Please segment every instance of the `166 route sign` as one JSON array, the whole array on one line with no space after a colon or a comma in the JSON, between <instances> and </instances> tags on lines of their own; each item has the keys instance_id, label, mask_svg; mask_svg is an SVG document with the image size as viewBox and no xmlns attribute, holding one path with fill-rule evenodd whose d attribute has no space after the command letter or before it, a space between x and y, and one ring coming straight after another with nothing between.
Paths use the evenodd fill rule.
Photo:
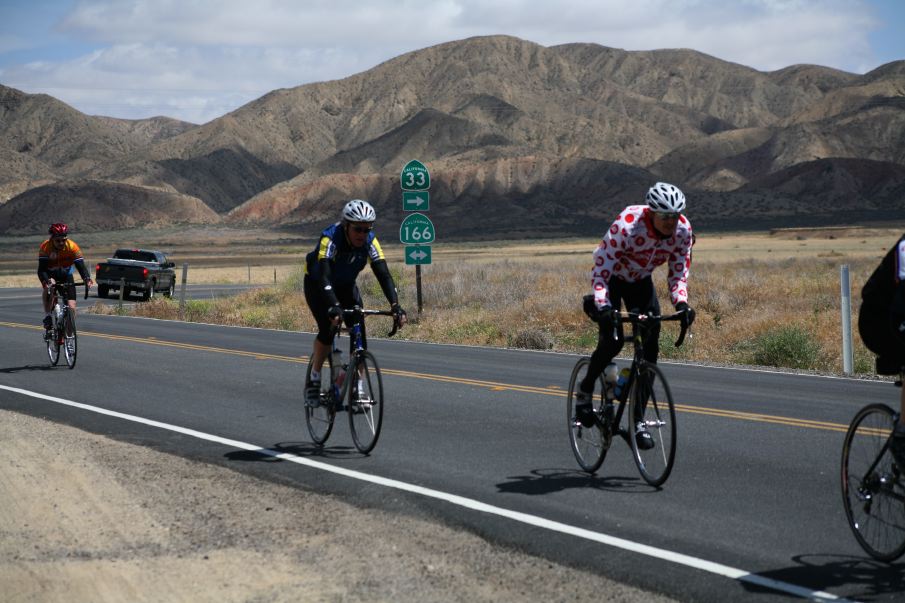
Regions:
<instances>
[{"instance_id":1,"label":"166 route sign","mask_svg":"<svg viewBox=\"0 0 905 603\"><path fill-rule=\"evenodd\" d=\"M435 239L435 232L433 224L426 215L419 213L415 213L407 216L403 221L400 227L400 242L407 245L430 245Z\"/></svg>"}]
</instances>

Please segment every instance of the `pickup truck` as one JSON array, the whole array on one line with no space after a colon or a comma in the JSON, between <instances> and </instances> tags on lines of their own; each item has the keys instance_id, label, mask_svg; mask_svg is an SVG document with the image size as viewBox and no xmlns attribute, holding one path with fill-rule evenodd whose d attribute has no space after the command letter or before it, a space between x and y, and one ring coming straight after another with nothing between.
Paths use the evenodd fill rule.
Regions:
<instances>
[{"instance_id":1,"label":"pickup truck","mask_svg":"<svg viewBox=\"0 0 905 603\"><path fill-rule=\"evenodd\" d=\"M127 297L133 292L141 292L143 299L148 300L154 297L156 292L161 292L166 296L171 297L175 290L175 280L174 262L168 260L164 253L157 251L134 249L117 249L106 262L97 264L95 268L95 280L98 286L97 295L102 298L107 297L111 290L119 290L123 286L123 298Z\"/></svg>"}]
</instances>

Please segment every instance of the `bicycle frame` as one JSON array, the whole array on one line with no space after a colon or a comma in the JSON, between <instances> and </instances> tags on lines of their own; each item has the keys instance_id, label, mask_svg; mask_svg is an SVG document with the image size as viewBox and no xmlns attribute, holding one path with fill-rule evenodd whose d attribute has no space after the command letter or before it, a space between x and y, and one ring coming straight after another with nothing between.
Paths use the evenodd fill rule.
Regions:
<instances>
[{"instance_id":1,"label":"bicycle frame","mask_svg":"<svg viewBox=\"0 0 905 603\"><path fill-rule=\"evenodd\" d=\"M333 328L333 343L329 361L329 386L323 391L318 405L306 404L306 420L310 434L317 445L322 446L331 433L336 412L343 408L344 400L349 401L345 408L348 412L350 430L355 447L366 455L374 448L381 430L384 403L382 381L375 357L365 347L363 322L366 315L385 315L394 317L394 326L388 336L394 335L399 326L397 317L390 311L365 310L357 306L343 311L343 317L347 319L348 329L337 323ZM337 362L341 355L341 332L348 332L350 340L348 364ZM312 367L309 363L309 376Z\"/></svg>"},{"instance_id":2,"label":"bicycle frame","mask_svg":"<svg viewBox=\"0 0 905 603\"><path fill-rule=\"evenodd\" d=\"M618 415L620 418L627 394L631 389L642 369L648 362L644 356L644 343L648 332L655 322L680 321L685 314L681 312L666 316L648 315L635 312L618 312L616 315L621 322L630 322L632 326L632 334L633 356L628 380L623 386L619 396L620 406ZM678 348L683 344L688 328L688 324L682 323L681 331L674 345Z\"/></svg>"},{"instance_id":3,"label":"bicycle frame","mask_svg":"<svg viewBox=\"0 0 905 603\"><path fill-rule=\"evenodd\" d=\"M341 352L339 344L340 335L344 332L348 334L350 340L349 347L349 361L345 370L353 366L355 357L365 351L362 333L362 326L365 316L380 315L394 317L393 329L386 336L391 337L398 331L398 323L395 319L395 315L391 311L379 310L367 310L356 306L349 309L343 309L343 317L351 317L351 325L344 328L341 323L334 328L333 353ZM338 376L339 367L335 367L331 366L331 379L334 384L334 394L339 402L345 398L349 382L348 375L340 389L336 383Z\"/></svg>"},{"instance_id":4,"label":"bicycle frame","mask_svg":"<svg viewBox=\"0 0 905 603\"><path fill-rule=\"evenodd\" d=\"M610 398L602 375L598 377L603 391L593 410L593 425L587 425L587 416L579 422L575 410L575 394L581 377L589 367L591 361L589 357L580 358L574 368L570 379L567 402L567 414L570 442L577 461L583 470L593 473L602 465L614 435L622 436L632 451L635 462L643 478L652 486L659 487L668 477L674 464L676 445L676 431L675 408L671 392L665 377L657 365L644 359L644 345L650 326L659 321L680 320L686 315L682 312L669 316L655 316L629 312L615 314L618 320L630 321L633 326L631 338L634 352L627 379L615 399ZM675 345L682 345L688 326L683 321L682 330ZM628 419L623 427L623 415L628 407ZM618 337L616 329L622 324L618 322L614 329L614 337Z\"/></svg>"},{"instance_id":5,"label":"bicycle frame","mask_svg":"<svg viewBox=\"0 0 905 603\"><path fill-rule=\"evenodd\" d=\"M902 511L905 506L905 469L891 452L893 432L899 420L899 413L883 403L870 403L859 410L852 419L843 441L841 465L841 484L843 504L848 524L861 548L875 559L891 563L905 553L905 516ZM895 385L901 387L902 375Z\"/></svg>"},{"instance_id":6,"label":"bicycle frame","mask_svg":"<svg viewBox=\"0 0 905 603\"><path fill-rule=\"evenodd\" d=\"M50 302L52 318L51 326L44 338L47 346L48 356L52 365L56 366L60 356L60 347L64 345L64 351L68 367L72 369L75 365L77 351L75 319L74 310L65 298L69 288L79 285L86 285L85 295L87 299L88 288L86 283L55 282L52 286L47 286L47 293Z\"/></svg>"}]
</instances>

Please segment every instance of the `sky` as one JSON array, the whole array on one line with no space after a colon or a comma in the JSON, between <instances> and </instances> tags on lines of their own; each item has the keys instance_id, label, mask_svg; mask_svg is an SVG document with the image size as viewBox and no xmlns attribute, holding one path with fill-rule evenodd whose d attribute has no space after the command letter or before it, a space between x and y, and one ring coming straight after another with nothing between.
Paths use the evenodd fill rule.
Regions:
<instances>
[{"instance_id":1,"label":"sky","mask_svg":"<svg viewBox=\"0 0 905 603\"><path fill-rule=\"evenodd\" d=\"M87 114L136 119L163 115L199 124L213 120L275 89L347 77L404 53L442 43L475 36L507 34L546 46L580 42L630 50L689 48L766 72L804 62L862 74L891 61L905 59L905 0L289 0L0 0L0 84L29 93L46 93Z\"/></svg>"}]
</instances>

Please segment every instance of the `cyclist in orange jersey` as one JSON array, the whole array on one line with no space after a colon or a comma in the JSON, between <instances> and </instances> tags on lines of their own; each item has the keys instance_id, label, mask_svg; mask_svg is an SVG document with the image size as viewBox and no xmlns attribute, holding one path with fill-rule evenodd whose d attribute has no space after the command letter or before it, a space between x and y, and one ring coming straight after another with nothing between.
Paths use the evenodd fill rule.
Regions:
<instances>
[{"instance_id":1,"label":"cyclist in orange jersey","mask_svg":"<svg viewBox=\"0 0 905 603\"><path fill-rule=\"evenodd\" d=\"M42 285L42 301L45 314L43 321L45 330L49 331L52 325L52 320L50 315L52 299L52 287L55 283L74 282L72 274L73 266L78 270L84 282L90 287L93 283L79 246L75 242L68 238L69 228L65 223L54 223L48 229L49 239L44 241L39 248L38 265L37 273ZM65 300L73 312L76 308L75 293L74 287L69 287L65 294Z\"/></svg>"}]
</instances>

